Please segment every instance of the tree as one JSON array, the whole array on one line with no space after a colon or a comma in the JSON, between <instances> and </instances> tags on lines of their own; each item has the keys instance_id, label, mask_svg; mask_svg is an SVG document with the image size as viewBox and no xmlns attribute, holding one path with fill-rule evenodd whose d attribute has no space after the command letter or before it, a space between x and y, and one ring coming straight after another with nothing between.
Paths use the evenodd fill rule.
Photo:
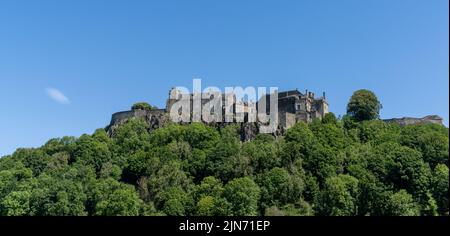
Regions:
<instances>
[{"instance_id":1,"label":"tree","mask_svg":"<svg viewBox=\"0 0 450 236\"><path fill-rule=\"evenodd\" d=\"M141 204L142 206L142 201L135 190L134 186L122 183L113 179L110 178L106 179L101 179L95 182L90 190L89 195L89 200L88 205L92 205L93 208L91 214L101 216L135 216L139 215Z\"/></svg>"},{"instance_id":2,"label":"tree","mask_svg":"<svg viewBox=\"0 0 450 236\"><path fill-rule=\"evenodd\" d=\"M388 213L387 214L391 216L415 216L419 215L419 208L417 205L414 201L412 196L405 190L400 190L399 192L395 193L390 197Z\"/></svg>"},{"instance_id":3,"label":"tree","mask_svg":"<svg viewBox=\"0 0 450 236\"><path fill-rule=\"evenodd\" d=\"M259 186L261 186L261 203L263 209L269 206L282 206L288 203L292 203L296 202L300 198L303 188L303 183L301 179L295 179L289 174L287 170L277 167L270 171L262 174L259 181Z\"/></svg>"},{"instance_id":4,"label":"tree","mask_svg":"<svg viewBox=\"0 0 450 236\"><path fill-rule=\"evenodd\" d=\"M86 216L88 213L85 206L87 198L82 185L81 181L71 180L69 176L63 177L62 176L53 178L53 177L46 174L40 176L36 185L32 190L30 198L30 208L35 215L48 216Z\"/></svg>"},{"instance_id":5,"label":"tree","mask_svg":"<svg viewBox=\"0 0 450 236\"><path fill-rule=\"evenodd\" d=\"M258 134L253 140L241 142L242 124L170 124L158 129L152 129L146 120L133 118L114 128L113 132L107 134L105 129L98 129L91 135L83 135L79 138L67 137L52 139L40 148L19 149L12 155L0 158L0 215L49 216L84 216L88 215L117 216L257 216L307 216L311 215L330 216L394 216L413 215L432 216L449 214L448 128L435 124L422 124L402 126L377 120L357 119L352 112L339 120L330 112L322 120L316 119L309 123L298 123L281 135Z\"/></svg>"},{"instance_id":6,"label":"tree","mask_svg":"<svg viewBox=\"0 0 450 236\"><path fill-rule=\"evenodd\" d=\"M196 186L193 194L195 199L198 200L203 197L208 196L218 197L222 196L224 190L222 182L218 179L212 176L211 176L204 178L200 184Z\"/></svg>"},{"instance_id":7,"label":"tree","mask_svg":"<svg viewBox=\"0 0 450 236\"><path fill-rule=\"evenodd\" d=\"M101 142L88 135L83 135L77 140L75 149L73 154L74 161L82 163L84 165L92 165L98 173L102 169L103 164L111 160L112 156L111 152L107 143Z\"/></svg>"},{"instance_id":8,"label":"tree","mask_svg":"<svg viewBox=\"0 0 450 236\"><path fill-rule=\"evenodd\" d=\"M316 202L320 192L320 189L319 184L316 177L312 176L311 173L310 173L305 176L305 185L304 189L303 194L304 199L309 202Z\"/></svg>"},{"instance_id":9,"label":"tree","mask_svg":"<svg viewBox=\"0 0 450 236\"><path fill-rule=\"evenodd\" d=\"M320 144L325 145L338 150L342 150L344 148L345 144L345 135L343 130L334 123L328 123L314 122L309 125L309 127Z\"/></svg>"},{"instance_id":10,"label":"tree","mask_svg":"<svg viewBox=\"0 0 450 236\"><path fill-rule=\"evenodd\" d=\"M197 214L201 216L214 216L215 201L214 197L210 196L205 196L200 199L197 204Z\"/></svg>"},{"instance_id":11,"label":"tree","mask_svg":"<svg viewBox=\"0 0 450 236\"><path fill-rule=\"evenodd\" d=\"M266 208L264 215L265 216L313 216L314 212L311 206L306 202L301 199L298 203L294 204L288 204L280 208L276 206L273 206L269 208Z\"/></svg>"},{"instance_id":12,"label":"tree","mask_svg":"<svg viewBox=\"0 0 450 236\"><path fill-rule=\"evenodd\" d=\"M191 186L191 180L181 168L181 165L179 161L172 161L159 166L158 170L149 177L147 185L150 196L150 198L155 200L155 204L158 206L162 206L163 202L166 201L167 197L165 194L171 189L178 188L185 192L187 192Z\"/></svg>"},{"instance_id":13,"label":"tree","mask_svg":"<svg viewBox=\"0 0 450 236\"><path fill-rule=\"evenodd\" d=\"M31 194L27 191L14 191L16 192L12 192L6 196L0 204L0 209L3 209L2 215L9 216L26 216L31 214L30 209L30 196Z\"/></svg>"},{"instance_id":14,"label":"tree","mask_svg":"<svg viewBox=\"0 0 450 236\"><path fill-rule=\"evenodd\" d=\"M173 187L163 192L162 191L159 203L164 213L170 216L185 216L189 214L193 207L193 200L190 194L185 191L179 187Z\"/></svg>"},{"instance_id":15,"label":"tree","mask_svg":"<svg viewBox=\"0 0 450 236\"><path fill-rule=\"evenodd\" d=\"M197 207L196 214L196 215L201 216L226 216L230 214L230 203L225 199L221 197L206 196L201 198L200 198L197 204L196 209Z\"/></svg>"},{"instance_id":16,"label":"tree","mask_svg":"<svg viewBox=\"0 0 450 236\"><path fill-rule=\"evenodd\" d=\"M153 106L152 106L149 104L145 102L137 102L139 103L135 103L132 107L132 110L154 110L158 108Z\"/></svg>"},{"instance_id":17,"label":"tree","mask_svg":"<svg viewBox=\"0 0 450 236\"><path fill-rule=\"evenodd\" d=\"M388 142L397 142L401 139L400 134L400 127L396 124L389 124L383 121L379 120L371 120L369 121L363 121L359 123L358 128L359 133L358 133L360 141L364 143L370 142L376 145Z\"/></svg>"},{"instance_id":18,"label":"tree","mask_svg":"<svg viewBox=\"0 0 450 236\"><path fill-rule=\"evenodd\" d=\"M303 158L311 153L314 147L318 143L314 136L313 132L309 129L307 124L301 122L296 124L288 130L285 136L284 140L285 142L281 144L282 151L281 155L282 159L282 164L287 165L295 162L295 160Z\"/></svg>"},{"instance_id":19,"label":"tree","mask_svg":"<svg viewBox=\"0 0 450 236\"><path fill-rule=\"evenodd\" d=\"M332 124L337 125L338 123L338 121L334 113L331 112L326 114L325 115L322 120L322 123L327 124Z\"/></svg>"},{"instance_id":20,"label":"tree","mask_svg":"<svg viewBox=\"0 0 450 236\"><path fill-rule=\"evenodd\" d=\"M359 186L360 192L358 202L358 215L363 216L389 216L389 207L388 203L392 194L384 184L378 181L372 176L371 177L359 180Z\"/></svg>"},{"instance_id":21,"label":"tree","mask_svg":"<svg viewBox=\"0 0 450 236\"><path fill-rule=\"evenodd\" d=\"M426 199L422 205L421 203L421 215L428 216L438 216L438 207L436 202L431 193L427 193L426 195Z\"/></svg>"},{"instance_id":22,"label":"tree","mask_svg":"<svg viewBox=\"0 0 450 236\"><path fill-rule=\"evenodd\" d=\"M250 163L249 164L251 169L249 174L255 174L260 173L264 171L267 171L275 167L280 166L281 162L281 159L279 155L279 146L272 137L273 139L261 138L265 136L258 136L254 141L250 142L244 143L241 155L248 158Z\"/></svg>"},{"instance_id":23,"label":"tree","mask_svg":"<svg viewBox=\"0 0 450 236\"><path fill-rule=\"evenodd\" d=\"M381 110L382 106L375 94L371 91L363 89L355 91L349 101L347 108L347 113L353 117L358 121L378 119L380 110Z\"/></svg>"},{"instance_id":24,"label":"tree","mask_svg":"<svg viewBox=\"0 0 450 236\"><path fill-rule=\"evenodd\" d=\"M324 188L320 194L317 206L318 213L321 215L332 216L352 216L357 215L358 211L357 207L358 191L358 180L352 176L346 175L340 175L338 176L329 178L326 180Z\"/></svg>"},{"instance_id":25,"label":"tree","mask_svg":"<svg viewBox=\"0 0 450 236\"><path fill-rule=\"evenodd\" d=\"M80 185L76 186L70 186L70 189L58 191L51 194L51 198L54 198L54 202L50 205L47 210L47 214L51 216L85 216L88 214L85 210L84 202L86 201L86 196L80 191Z\"/></svg>"},{"instance_id":26,"label":"tree","mask_svg":"<svg viewBox=\"0 0 450 236\"><path fill-rule=\"evenodd\" d=\"M303 167L306 172L310 173L316 177L320 185L322 186L327 178L331 177L343 172L343 168L344 156L343 152L333 149L327 146L324 146L320 144L315 144L311 149L310 153L304 157L303 162Z\"/></svg>"},{"instance_id":27,"label":"tree","mask_svg":"<svg viewBox=\"0 0 450 236\"><path fill-rule=\"evenodd\" d=\"M122 174L122 169L118 166L109 162L103 164L99 174L100 179L101 178L112 178L116 180L118 180L121 178Z\"/></svg>"},{"instance_id":28,"label":"tree","mask_svg":"<svg viewBox=\"0 0 450 236\"><path fill-rule=\"evenodd\" d=\"M436 201L438 206L438 210L441 215L448 215L449 213L449 169L446 165L442 164L438 164L440 165L437 165L434 171L432 179L432 184L433 188L432 191L434 198Z\"/></svg>"},{"instance_id":29,"label":"tree","mask_svg":"<svg viewBox=\"0 0 450 236\"><path fill-rule=\"evenodd\" d=\"M13 158L21 159L22 163L23 161L24 166L32 170L34 176L38 176L43 172L44 172L49 162L49 157L43 150L39 149L19 149L13 154Z\"/></svg>"},{"instance_id":30,"label":"tree","mask_svg":"<svg viewBox=\"0 0 450 236\"><path fill-rule=\"evenodd\" d=\"M128 175L132 175L133 180L135 180L141 176L151 176L159 170L161 166L161 161L157 154L152 152L148 152L140 150L128 157L126 166L124 170Z\"/></svg>"},{"instance_id":31,"label":"tree","mask_svg":"<svg viewBox=\"0 0 450 236\"><path fill-rule=\"evenodd\" d=\"M227 200L231 205L231 214L235 216L256 216L257 214L258 203L260 195L260 190L258 186L251 178L247 177L231 180L225 187L224 195Z\"/></svg>"},{"instance_id":32,"label":"tree","mask_svg":"<svg viewBox=\"0 0 450 236\"><path fill-rule=\"evenodd\" d=\"M201 150L209 149L213 147L220 137L218 132L214 129L205 125L206 124L196 122L186 126L185 129L185 133L183 139L187 142L188 142L191 147L194 148L203 149Z\"/></svg>"},{"instance_id":33,"label":"tree","mask_svg":"<svg viewBox=\"0 0 450 236\"><path fill-rule=\"evenodd\" d=\"M238 165L239 165L240 157L241 146L238 137L233 134L232 127L221 132L220 141L217 142L211 150L207 153L205 163L206 175L215 176L220 179L224 182L227 182L240 175Z\"/></svg>"},{"instance_id":34,"label":"tree","mask_svg":"<svg viewBox=\"0 0 450 236\"><path fill-rule=\"evenodd\" d=\"M200 184L196 186L193 192L194 201L197 202L196 209L196 215L203 216L226 216L230 214L230 203L223 197L224 189L222 182L214 177L210 176L205 178L204 178Z\"/></svg>"},{"instance_id":35,"label":"tree","mask_svg":"<svg viewBox=\"0 0 450 236\"><path fill-rule=\"evenodd\" d=\"M10 193L11 192L17 190L21 183L28 181L32 179L32 171L28 168L23 167L23 163L17 163L18 165L8 170L1 170L0 173L0 200Z\"/></svg>"},{"instance_id":36,"label":"tree","mask_svg":"<svg viewBox=\"0 0 450 236\"><path fill-rule=\"evenodd\" d=\"M412 195L419 200L425 200L430 185L431 177L431 171L428 165L423 162L421 155L421 153L413 149L395 144L390 145L387 143L380 154L390 159L386 163L388 172L386 177L386 181L393 184L398 189L404 189L414 194Z\"/></svg>"},{"instance_id":37,"label":"tree","mask_svg":"<svg viewBox=\"0 0 450 236\"><path fill-rule=\"evenodd\" d=\"M411 125L404 127L401 131L401 144L405 145L421 152L423 157L424 161L428 162L432 168L439 164L446 164L448 167L449 151L449 145L448 128L435 124L426 124L422 125Z\"/></svg>"},{"instance_id":38,"label":"tree","mask_svg":"<svg viewBox=\"0 0 450 236\"><path fill-rule=\"evenodd\" d=\"M105 199L103 199L96 204L96 215L111 216L138 216L140 211L141 201L136 193L133 188L127 187L129 188L120 188L115 190Z\"/></svg>"},{"instance_id":39,"label":"tree","mask_svg":"<svg viewBox=\"0 0 450 236\"><path fill-rule=\"evenodd\" d=\"M66 137L50 139L43 147L42 145L42 150L48 154L48 155L52 155L56 153L62 152L66 152L67 153L71 152L74 146L77 139L76 137L64 136Z\"/></svg>"},{"instance_id":40,"label":"tree","mask_svg":"<svg viewBox=\"0 0 450 236\"><path fill-rule=\"evenodd\" d=\"M115 131L112 138L114 143L113 150L119 155L128 155L133 153L139 150L142 150L149 145L150 136L148 132L149 126L144 120L140 119L131 119L125 124L118 127Z\"/></svg>"}]
</instances>

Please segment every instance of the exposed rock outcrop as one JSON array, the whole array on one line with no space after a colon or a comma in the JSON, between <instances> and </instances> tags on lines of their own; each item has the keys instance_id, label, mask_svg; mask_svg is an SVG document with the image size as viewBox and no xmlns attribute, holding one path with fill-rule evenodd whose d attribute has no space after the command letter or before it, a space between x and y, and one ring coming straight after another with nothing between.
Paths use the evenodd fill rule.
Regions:
<instances>
[{"instance_id":1,"label":"exposed rock outcrop","mask_svg":"<svg viewBox=\"0 0 450 236\"><path fill-rule=\"evenodd\" d=\"M128 122L131 118L138 118L144 120L148 124L150 133L153 130L163 127L167 125L171 122L168 113L163 109L159 109L157 110L135 110L120 112L113 114L110 124L106 128L107 133L110 137L114 136L115 131L117 127ZM242 122L244 123L239 123L240 127L240 137L243 142L249 141L255 139L260 132L260 128L261 124L257 122ZM221 128L234 123L227 123L221 122L219 123L210 123L207 125L217 128ZM282 135L286 130L281 126L279 126L277 131L272 135L277 136Z\"/></svg>"},{"instance_id":2,"label":"exposed rock outcrop","mask_svg":"<svg viewBox=\"0 0 450 236\"><path fill-rule=\"evenodd\" d=\"M249 141L254 139L259 133L259 127L258 123L242 123L241 126L241 140L244 141Z\"/></svg>"}]
</instances>

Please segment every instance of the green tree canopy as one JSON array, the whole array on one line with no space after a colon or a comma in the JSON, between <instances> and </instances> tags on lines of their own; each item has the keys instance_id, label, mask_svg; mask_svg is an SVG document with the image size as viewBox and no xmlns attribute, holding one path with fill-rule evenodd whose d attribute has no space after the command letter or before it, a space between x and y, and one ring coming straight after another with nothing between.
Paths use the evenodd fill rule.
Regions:
<instances>
[{"instance_id":1,"label":"green tree canopy","mask_svg":"<svg viewBox=\"0 0 450 236\"><path fill-rule=\"evenodd\" d=\"M319 214L323 215L338 216L346 216L357 215L358 211L357 205L357 201L359 192L358 185L358 180L352 176L346 175L341 175L329 178L326 180L324 188L321 193L318 202L317 207Z\"/></svg>"},{"instance_id":2,"label":"green tree canopy","mask_svg":"<svg viewBox=\"0 0 450 236\"><path fill-rule=\"evenodd\" d=\"M158 108L156 107L155 107L149 104L150 103L142 102L137 102L139 103L135 103L132 107L132 110L154 110Z\"/></svg>"},{"instance_id":3,"label":"green tree canopy","mask_svg":"<svg viewBox=\"0 0 450 236\"><path fill-rule=\"evenodd\" d=\"M381 110L382 106L375 94L371 91L365 89L361 89L353 93L352 97L351 97L347 107L347 113L353 117L358 121L378 119L380 110Z\"/></svg>"},{"instance_id":4,"label":"green tree canopy","mask_svg":"<svg viewBox=\"0 0 450 236\"><path fill-rule=\"evenodd\" d=\"M260 189L256 183L252 179L248 177L241 178L235 179L230 182L225 186L225 190L224 195L227 200L231 205L231 211L232 215L239 216L254 216L258 214L257 210L260 193Z\"/></svg>"},{"instance_id":5,"label":"green tree canopy","mask_svg":"<svg viewBox=\"0 0 450 236\"><path fill-rule=\"evenodd\" d=\"M418 204L414 202L413 197L404 190L400 190L400 191L392 195L391 195L389 203L389 209L387 214L391 216L415 216L419 215L419 209Z\"/></svg>"},{"instance_id":6,"label":"green tree canopy","mask_svg":"<svg viewBox=\"0 0 450 236\"><path fill-rule=\"evenodd\" d=\"M243 142L241 136L246 124L205 124L201 123L183 124L170 123L158 129L151 128L145 119L132 118L108 131L99 128L92 135L86 134L79 137L67 137L51 139L40 148L20 148L11 155L0 158L0 216L234 216L392 216L432 216L449 214L448 128L437 124L419 124L402 126L376 119L376 100L372 105L364 99L373 97L357 91L352 99L359 108L341 118L329 113L322 120L316 119L308 123L300 122L280 134L258 134L254 139Z\"/></svg>"}]
</instances>

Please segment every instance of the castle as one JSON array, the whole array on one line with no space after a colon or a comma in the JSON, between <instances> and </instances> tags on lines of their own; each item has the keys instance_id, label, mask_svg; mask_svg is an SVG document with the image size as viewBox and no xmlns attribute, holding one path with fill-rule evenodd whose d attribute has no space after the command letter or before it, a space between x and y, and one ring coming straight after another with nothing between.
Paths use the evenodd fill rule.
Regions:
<instances>
[{"instance_id":1,"label":"castle","mask_svg":"<svg viewBox=\"0 0 450 236\"><path fill-rule=\"evenodd\" d=\"M309 122L316 118L321 119L328 113L328 103L325 97L325 92L322 97L316 99L314 93L306 91L304 94L297 90L278 92L278 112L279 126L284 129L287 129L291 127L295 124L301 121L305 122ZM174 88L169 91L169 99L167 100L165 112L170 112L174 104L181 99L181 93ZM250 109L258 107L258 102L254 103L251 101L238 101L236 102L243 106L243 112L248 113ZM201 98L201 107L212 100L212 97L206 96L207 98ZM266 95L266 109L265 113L270 110L270 95ZM225 114L225 102L226 94L222 94L222 110ZM193 105L193 94L189 94L190 98L191 112L190 116L192 117ZM232 107L233 113L237 114L236 108L236 104ZM236 96L234 96L234 101L236 101ZM224 118L222 122L226 122Z\"/></svg>"},{"instance_id":2,"label":"castle","mask_svg":"<svg viewBox=\"0 0 450 236\"><path fill-rule=\"evenodd\" d=\"M299 122L310 122L315 119L322 119L329 111L329 106L324 93L322 97L316 98L314 93L307 91L303 93L297 90L286 91L278 93L278 126L273 135L278 136L284 134L287 129ZM149 126L150 131L164 126L171 122L169 115L173 105L181 98L170 99L178 96L169 96L164 109L153 109L149 110L141 109L134 109L113 114L110 124L106 129L109 135L113 135L116 128L120 125L125 123L132 118L139 118L144 120ZM435 115L419 118L414 118L406 117L382 120L388 123L395 123L401 126L419 124L424 124L433 123L443 125L443 119ZM257 122L249 122L244 118L244 122L240 122L241 132L241 140L246 141L253 139L260 131L261 123ZM244 113L248 113L251 108L257 106L252 106L251 102L237 101L242 104L244 108ZM208 124L214 126L225 126L229 124L224 121ZM201 98L202 106L212 99ZM271 103L269 101L271 96L267 95L267 112ZM191 112L193 106L192 102L193 94L190 94L191 98ZM173 89L168 94L176 93L177 91ZM225 95L221 98L225 99Z\"/></svg>"},{"instance_id":3,"label":"castle","mask_svg":"<svg viewBox=\"0 0 450 236\"><path fill-rule=\"evenodd\" d=\"M297 123L302 121L305 122L310 122L315 118L322 119L329 111L329 106L325 96L325 91L322 97L316 98L314 93L307 91L303 94L297 90L292 90L278 93L278 114L281 127L286 129L291 127Z\"/></svg>"},{"instance_id":4,"label":"castle","mask_svg":"<svg viewBox=\"0 0 450 236\"><path fill-rule=\"evenodd\" d=\"M303 93L297 90L286 91L278 93L278 128L274 135L281 134L287 129L299 122L310 122L316 118L321 119L329 112L328 109L329 106L324 93L322 97L316 98L314 93L307 91ZM168 114L171 110L173 105L181 98L177 95L171 96L179 92L172 88L169 93L169 97L166 103L166 109L161 109L145 110L133 109L129 111L119 112L112 115L111 124L106 128L110 136L114 131L115 127L126 122L131 118L140 118L146 121L150 129L156 129L170 122ZM251 123L244 120L241 125L243 135L242 140L250 140L259 133L260 124L256 122ZM244 106L244 113L247 113L251 107L258 107L258 102L252 106L251 102L236 101ZM267 111L269 111L270 101L270 96L267 94ZM202 106L212 99L202 99L201 100ZM193 107L192 100L193 94L190 94L191 98L191 112ZM218 122L222 124L212 124L215 125L226 125L225 122Z\"/></svg>"}]
</instances>

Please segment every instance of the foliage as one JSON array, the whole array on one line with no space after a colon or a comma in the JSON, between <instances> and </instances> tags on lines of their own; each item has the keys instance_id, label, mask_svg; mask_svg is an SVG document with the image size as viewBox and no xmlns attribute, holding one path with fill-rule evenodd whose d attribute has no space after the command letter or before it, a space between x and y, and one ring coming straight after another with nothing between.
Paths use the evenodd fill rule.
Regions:
<instances>
[{"instance_id":1,"label":"foliage","mask_svg":"<svg viewBox=\"0 0 450 236\"><path fill-rule=\"evenodd\" d=\"M0 158L0 216L92 216L96 215L127 216L152 215L185 216L305 216L316 215L339 216L355 215L362 216L405 216L420 215L429 216L449 214L448 128L434 124L400 126L386 123L376 119L380 106L376 98L367 91L357 91L349 104L349 114L340 119L329 113L321 120L315 120L310 123L298 123L277 138L267 134L261 134L251 141L240 142L240 125L211 126L200 123L182 125L173 123L153 131L144 120L130 119L127 123L117 126L112 134L107 134L103 128L90 135L52 139L40 148L28 149L19 149L12 155Z\"/></svg>"},{"instance_id":2,"label":"foliage","mask_svg":"<svg viewBox=\"0 0 450 236\"><path fill-rule=\"evenodd\" d=\"M139 103L135 103L132 107L132 110L153 110L158 108L156 107L155 107L145 102L137 102Z\"/></svg>"},{"instance_id":3,"label":"foliage","mask_svg":"<svg viewBox=\"0 0 450 236\"><path fill-rule=\"evenodd\" d=\"M260 189L252 179L248 177L245 177L232 180L226 185L224 191L224 195L227 200L231 205L231 214L237 216L252 216L257 215L257 207L260 195Z\"/></svg>"},{"instance_id":4,"label":"foliage","mask_svg":"<svg viewBox=\"0 0 450 236\"><path fill-rule=\"evenodd\" d=\"M348 216L357 215L358 211L357 199L359 193L358 184L358 180L352 176L346 175L340 175L335 177L331 177L326 180L324 188L319 197L317 207L318 215L341 216Z\"/></svg>"},{"instance_id":5,"label":"foliage","mask_svg":"<svg viewBox=\"0 0 450 236\"><path fill-rule=\"evenodd\" d=\"M379 113L382 107L382 106L375 94L369 90L361 89L362 90L355 91L349 101L347 108L347 113L353 117L358 121L371 120L379 118Z\"/></svg>"}]
</instances>

